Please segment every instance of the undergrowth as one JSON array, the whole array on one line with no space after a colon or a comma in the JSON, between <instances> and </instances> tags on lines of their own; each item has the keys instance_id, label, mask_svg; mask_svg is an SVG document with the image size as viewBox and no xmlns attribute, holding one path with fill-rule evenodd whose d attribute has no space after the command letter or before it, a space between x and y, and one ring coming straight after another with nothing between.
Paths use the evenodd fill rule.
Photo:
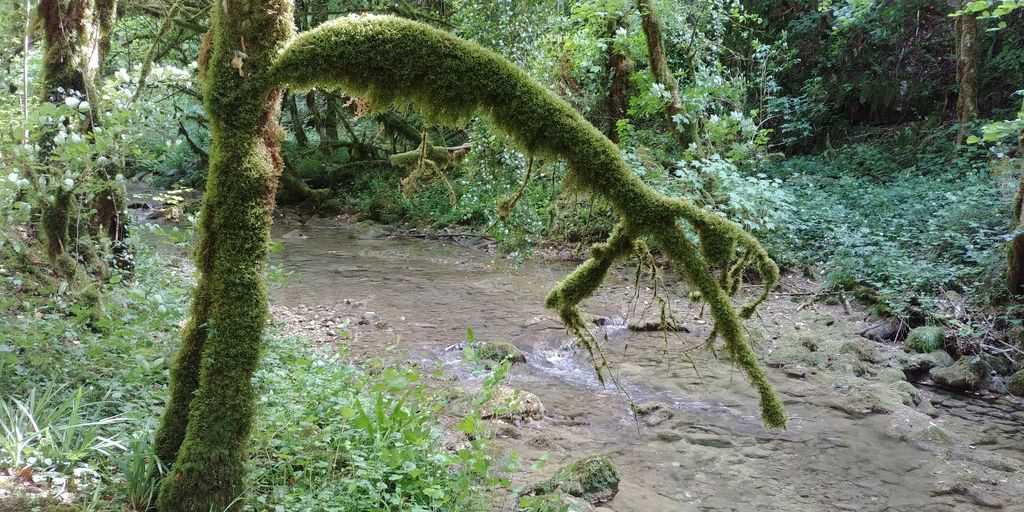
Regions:
<instances>
[{"instance_id":1,"label":"undergrowth","mask_svg":"<svg viewBox=\"0 0 1024 512\"><path fill-rule=\"evenodd\" d=\"M99 319L76 315L77 306L63 295L59 285L48 291L24 286L32 277L6 264L2 279L4 316L0 317L0 452L0 510L145 511L152 504L157 476L165 467L153 454L152 435L167 393L167 360L176 348L190 282L189 269L141 245L134 280L120 275L106 285L104 315ZM491 475L492 460L482 440L466 443L457 450L446 451L440 442L443 432L438 414L445 400L427 388L419 370L374 363L355 365L333 350L317 349L278 326L270 329L265 342L265 354L256 378L260 393L259 430L251 445L248 510L397 511L484 510L489 502L488 488L501 482ZM481 428L478 423L466 423L471 430ZM26 492L36 486L43 492Z\"/></svg>"}]
</instances>

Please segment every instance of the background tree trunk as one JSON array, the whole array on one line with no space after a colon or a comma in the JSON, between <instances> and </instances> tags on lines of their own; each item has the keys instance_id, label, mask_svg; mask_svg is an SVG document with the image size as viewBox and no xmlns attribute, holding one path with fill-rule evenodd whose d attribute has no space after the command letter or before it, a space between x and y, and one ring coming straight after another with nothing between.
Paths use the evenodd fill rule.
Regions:
<instances>
[{"instance_id":1,"label":"background tree trunk","mask_svg":"<svg viewBox=\"0 0 1024 512\"><path fill-rule=\"evenodd\" d=\"M612 142L619 143L619 138L617 128L618 121L626 118L628 103L628 97L627 92L629 75L632 69L632 64L624 53L618 49L614 43L615 34L622 25L622 17L618 15L609 25L609 42L608 47L609 57L607 70L609 74L609 88L606 103L608 118L607 135Z\"/></svg>"},{"instance_id":2,"label":"background tree trunk","mask_svg":"<svg viewBox=\"0 0 1024 512\"><path fill-rule=\"evenodd\" d=\"M957 104L957 120L959 127L956 139L957 144L963 144L969 124L975 116L977 111L977 69L975 45L977 38L977 19L974 14L957 16L955 23L956 27L957 82L959 90ZM964 8L968 2L967 0L960 0L960 9Z\"/></svg>"},{"instance_id":3,"label":"background tree trunk","mask_svg":"<svg viewBox=\"0 0 1024 512\"><path fill-rule=\"evenodd\" d=\"M654 7L652 0L636 0L637 8L641 15L641 24L647 42L649 67L656 83L664 86L670 97L666 112L670 128L674 136L684 147L697 142L696 129L696 122L692 120L686 121L687 114L679 95L677 80L669 68L665 52L661 25Z\"/></svg>"},{"instance_id":4,"label":"background tree trunk","mask_svg":"<svg viewBox=\"0 0 1024 512\"><path fill-rule=\"evenodd\" d=\"M1024 126L1018 131L1018 151L1022 161L1021 175L1014 205L1013 222L1013 230L1015 234L1008 245L1008 287L1011 293L1015 295L1024 294L1024 233L1020 232L1024 230ZM1024 119L1024 101L1022 105L1019 116Z\"/></svg>"},{"instance_id":5,"label":"background tree trunk","mask_svg":"<svg viewBox=\"0 0 1024 512\"><path fill-rule=\"evenodd\" d=\"M303 120L300 114L295 93L289 93L285 102L288 108L291 121L292 129L293 133L300 148L304 148L308 147L308 139L303 124Z\"/></svg>"},{"instance_id":6,"label":"background tree trunk","mask_svg":"<svg viewBox=\"0 0 1024 512\"><path fill-rule=\"evenodd\" d=\"M183 332L182 346L172 369L171 396L157 435L157 451L162 460L172 463L169 474L162 480L157 504L162 512L180 511L201 512L242 509L244 461L255 408L255 398L250 379L258 362L267 307L264 276L276 182L283 166L278 146L282 133L278 124L281 90L267 90L266 71L279 49L293 34L290 0L227 0L213 11L213 42L203 80L205 105L211 128L210 164L199 226L199 242L196 253L199 275L189 319Z\"/></svg>"}]
</instances>

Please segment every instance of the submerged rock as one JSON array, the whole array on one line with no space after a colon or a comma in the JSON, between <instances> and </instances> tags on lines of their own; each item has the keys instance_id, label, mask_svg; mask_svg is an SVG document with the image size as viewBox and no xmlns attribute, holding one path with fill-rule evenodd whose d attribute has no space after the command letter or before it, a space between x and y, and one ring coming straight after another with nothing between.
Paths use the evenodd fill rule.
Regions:
<instances>
[{"instance_id":1,"label":"submerged rock","mask_svg":"<svg viewBox=\"0 0 1024 512\"><path fill-rule=\"evenodd\" d=\"M517 422L542 419L545 413L544 407L537 396L528 392L505 386L501 386L495 391L493 396L481 407L481 416L485 419L502 419Z\"/></svg>"},{"instance_id":2,"label":"submerged rock","mask_svg":"<svg viewBox=\"0 0 1024 512\"><path fill-rule=\"evenodd\" d=\"M590 504L597 504L611 500L618 492L620 477L608 456L602 455L591 455L575 461L561 468L550 478L538 483L524 491L523 495L541 495L555 493L563 493L576 497L581 498Z\"/></svg>"},{"instance_id":3,"label":"submerged rock","mask_svg":"<svg viewBox=\"0 0 1024 512\"><path fill-rule=\"evenodd\" d=\"M633 410L639 420L647 426L651 427L656 426L672 418L674 415L670 405L662 402L647 402L640 404L633 404Z\"/></svg>"},{"instance_id":4,"label":"submerged rock","mask_svg":"<svg viewBox=\"0 0 1024 512\"><path fill-rule=\"evenodd\" d=\"M925 326L911 329L905 341L905 347L913 352L920 353L928 353L944 349L944 344L945 332L941 327L935 326Z\"/></svg>"},{"instance_id":5,"label":"submerged rock","mask_svg":"<svg viewBox=\"0 0 1024 512\"><path fill-rule=\"evenodd\" d=\"M936 385L947 389L961 391L978 389L988 377L990 368L983 358L972 356L965 356L952 365L944 368L934 368L928 373Z\"/></svg>"}]
</instances>

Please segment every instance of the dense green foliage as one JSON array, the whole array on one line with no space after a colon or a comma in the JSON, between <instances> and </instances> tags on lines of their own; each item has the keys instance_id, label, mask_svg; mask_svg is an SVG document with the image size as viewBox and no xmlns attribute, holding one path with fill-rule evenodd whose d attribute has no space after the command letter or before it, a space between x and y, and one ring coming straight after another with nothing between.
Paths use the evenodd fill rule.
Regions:
<instances>
[{"instance_id":1,"label":"dense green foliage","mask_svg":"<svg viewBox=\"0 0 1024 512\"><path fill-rule=\"evenodd\" d=\"M228 2L222 10L194 0L119 3L100 0L47 0L0 9L0 169L0 475L30 467L88 510L142 509L156 501L159 478L174 459L183 460L166 486L163 509L198 507L213 492L225 503L247 491L250 510L315 510L339 502L338 510L486 510L489 487L501 486L473 416L464 424L475 442L453 452L439 450L438 398L415 372L375 365L357 366L273 331L263 337L268 221L275 202L301 217L346 215L407 228L463 230L494 239L499 253L525 259L541 248L588 258L547 301L588 346L587 320L576 307L621 258L681 271L716 318L730 355L762 390L768 423L784 421L728 297L742 285L773 285L778 269L809 278L812 299L866 307L878 322L901 325L885 339L905 342L909 350L1000 354L1011 391L1020 387L1024 312L1006 275L1024 249L1021 176L1024 145L1024 10L1016 0L941 2L922 0L653 0L667 64L679 94L657 78L642 15L634 0L519 1L515 0L303 0L294 2L294 28L308 32L279 54L292 32L291 2ZM127 234L123 185L193 187L208 195L197 218L196 203L174 198L169 217L200 219L199 239L172 230L178 241L196 242L200 284L192 288ZM958 127L958 22L977 18L977 111ZM68 22L75 30L56 33L53 14ZM204 469L215 468L216 479L191 478ZM561 506L558 496L546 496L538 506Z\"/></svg>"}]
</instances>

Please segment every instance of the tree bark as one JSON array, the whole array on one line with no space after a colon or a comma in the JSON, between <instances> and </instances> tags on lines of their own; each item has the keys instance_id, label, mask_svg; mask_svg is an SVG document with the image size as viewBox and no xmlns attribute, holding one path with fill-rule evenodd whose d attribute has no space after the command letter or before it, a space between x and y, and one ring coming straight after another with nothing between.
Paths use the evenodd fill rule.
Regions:
<instances>
[{"instance_id":1,"label":"tree bark","mask_svg":"<svg viewBox=\"0 0 1024 512\"><path fill-rule=\"evenodd\" d=\"M957 121L959 127L956 139L957 144L963 144L969 124L973 119L977 111L977 69L975 45L977 38L977 19L975 15L970 14L956 17L956 41L958 98L957 103ZM969 0L960 0L960 8L964 9Z\"/></svg>"},{"instance_id":2,"label":"tree bark","mask_svg":"<svg viewBox=\"0 0 1024 512\"><path fill-rule=\"evenodd\" d=\"M182 346L172 368L171 395L157 434L157 454L172 465L169 474L162 479L157 505L160 512L204 512L242 509L244 462L256 402L250 378L258 362L267 307L264 277L272 211L277 179L283 166L278 144L283 133L278 123L282 90L267 82L266 72L273 58L293 33L290 0L225 0L213 13L213 42L203 79L204 101L211 128L210 165L202 209L196 258L199 275L189 319L182 333Z\"/></svg>"},{"instance_id":3,"label":"tree bark","mask_svg":"<svg viewBox=\"0 0 1024 512\"><path fill-rule=\"evenodd\" d=\"M688 113L683 105L679 94L677 80L668 65L664 45L661 24L653 5L652 0L636 0L636 6L641 15L641 23L648 47L648 63L655 82L663 86L670 96L666 111L668 122L672 133L676 140L685 147L692 143L697 143L696 120L688 119Z\"/></svg>"}]
</instances>

